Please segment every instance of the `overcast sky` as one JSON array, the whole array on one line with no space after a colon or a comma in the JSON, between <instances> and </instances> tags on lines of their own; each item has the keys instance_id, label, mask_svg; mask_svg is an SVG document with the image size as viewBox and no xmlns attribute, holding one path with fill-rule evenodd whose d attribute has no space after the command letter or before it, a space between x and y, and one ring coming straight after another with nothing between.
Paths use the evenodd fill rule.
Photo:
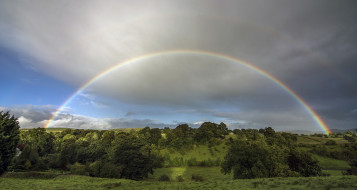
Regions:
<instances>
[{"instance_id":1,"label":"overcast sky","mask_svg":"<svg viewBox=\"0 0 357 190\"><path fill-rule=\"evenodd\" d=\"M42 127L55 111L84 84L103 71L128 59L156 52L181 49L207 51L223 54L242 60L262 69L282 82L302 98L326 123L331 129L357 129L357 1L314 0L288 1L284 0L210 1L98 1L39 1L1 0L0 5L0 110L8 110L18 117L22 128ZM96 81L73 99L54 120L51 127L91 128L104 129L130 127L173 127L180 123L188 123L195 128L205 121L224 122L231 128L262 128L270 126L278 130L321 130L312 117L294 97L268 78L240 64L217 57L197 54L163 54L128 64Z\"/></svg>"}]
</instances>

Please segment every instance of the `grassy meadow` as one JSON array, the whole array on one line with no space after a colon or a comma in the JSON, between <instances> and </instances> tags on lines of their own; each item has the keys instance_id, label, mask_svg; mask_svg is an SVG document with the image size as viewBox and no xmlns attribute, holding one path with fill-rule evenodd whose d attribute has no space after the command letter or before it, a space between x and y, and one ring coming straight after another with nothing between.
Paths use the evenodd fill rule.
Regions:
<instances>
[{"instance_id":1,"label":"grassy meadow","mask_svg":"<svg viewBox=\"0 0 357 190\"><path fill-rule=\"evenodd\" d=\"M58 175L48 173L41 176L30 177L24 173L19 173L16 175L9 173L0 179L0 185L1 189L46 189L50 190L75 189L200 189L204 190L209 189L290 189L345 189L357 189L357 176L340 176L318 177L301 177L279 178L244 179L233 180L230 176L221 175L218 168L164 168L156 171L156 174L147 180L143 181L138 181L122 179L117 179L101 178L73 175ZM171 171L171 176L183 175L184 181L180 182L175 181L165 182L155 180L155 178L162 173L167 173ZM198 174L203 176L204 180L199 182L191 180L190 174L194 174Z\"/></svg>"}]
</instances>

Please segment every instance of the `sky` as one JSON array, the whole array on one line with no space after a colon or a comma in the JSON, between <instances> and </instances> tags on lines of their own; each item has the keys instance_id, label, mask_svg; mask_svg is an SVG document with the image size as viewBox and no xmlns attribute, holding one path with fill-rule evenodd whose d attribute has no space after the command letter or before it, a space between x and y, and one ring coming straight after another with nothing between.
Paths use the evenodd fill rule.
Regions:
<instances>
[{"instance_id":1,"label":"sky","mask_svg":"<svg viewBox=\"0 0 357 190\"><path fill-rule=\"evenodd\" d=\"M322 131L322 129L302 104L289 92L270 78L247 65L254 66L274 77L296 94L323 120L330 129L357 129L357 2L353 0L336 1L332 0L310 0L288 1L284 0L208 1L185 0L177 1L119 1L96 1L0 0L0 110L9 112L17 117L22 128L42 127L51 120L49 127L67 127L85 129L137 128L148 126L153 127L174 127L181 123L187 123L192 127L199 127L202 122L225 122L230 129L240 128L263 128L269 126L283 131L299 130ZM84 89L77 91L94 78L108 69L121 64L118 68L92 82ZM189 53L163 53L169 51L184 51ZM207 54L201 54L196 52L212 52ZM234 58L228 61L224 56ZM50 118L58 111L57 117ZM127 60L143 57L134 61Z\"/></svg>"}]
</instances>

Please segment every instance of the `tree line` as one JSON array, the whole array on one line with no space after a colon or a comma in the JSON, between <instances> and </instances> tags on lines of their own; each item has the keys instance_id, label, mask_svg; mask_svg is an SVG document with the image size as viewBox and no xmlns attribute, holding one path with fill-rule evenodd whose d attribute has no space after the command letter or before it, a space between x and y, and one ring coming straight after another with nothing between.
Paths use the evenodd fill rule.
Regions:
<instances>
[{"instance_id":1,"label":"tree line","mask_svg":"<svg viewBox=\"0 0 357 190\"><path fill-rule=\"evenodd\" d=\"M280 177L299 176L318 176L322 174L318 161L312 158L310 153L298 149L297 140L297 135L288 133L275 132L273 128L269 127L262 129L241 129L229 130L224 123L218 123L204 122L199 128L192 128L186 124L180 124L175 129L167 128L162 129L146 127L140 130L132 130L125 132L118 130L98 130L66 129L60 132L48 132L43 128L37 128L25 130L19 130L19 124L16 118L12 116L7 112L0 112L0 135L1 149L0 174L7 170L16 171L44 171L50 169L60 170L77 174L97 177L120 178L139 180L145 178L157 168L164 167L164 163L172 160L159 153L161 149L168 148L183 152L196 146L205 145L212 147L224 143L228 146L228 150L223 160L211 160L200 162L194 159L187 160L187 166L220 166L223 174L233 173L234 178ZM175 161L182 164L182 160ZM16 155L15 148L19 149Z\"/></svg>"}]
</instances>

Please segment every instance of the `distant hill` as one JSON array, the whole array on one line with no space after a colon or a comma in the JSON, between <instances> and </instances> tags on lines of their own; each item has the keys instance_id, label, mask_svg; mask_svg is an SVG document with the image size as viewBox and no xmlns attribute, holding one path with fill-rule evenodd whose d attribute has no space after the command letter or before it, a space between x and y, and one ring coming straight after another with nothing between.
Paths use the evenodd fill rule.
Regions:
<instances>
[{"instance_id":1,"label":"distant hill","mask_svg":"<svg viewBox=\"0 0 357 190\"><path fill-rule=\"evenodd\" d=\"M318 134L324 134L324 132L322 131L317 131L301 130L286 130L288 131L283 131L281 132L286 132L298 134L302 134L309 135L317 133ZM354 132L356 132L356 129L332 129L330 130L334 133L344 133L350 130Z\"/></svg>"},{"instance_id":2,"label":"distant hill","mask_svg":"<svg viewBox=\"0 0 357 190\"><path fill-rule=\"evenodd\" d=\"M321 131L316 131L302 130L290 130L286 131L281 131L283 132L287 132L291 133L298 134L310 135L316 133L324 133Z\"/></svg>"}]
</instances>

